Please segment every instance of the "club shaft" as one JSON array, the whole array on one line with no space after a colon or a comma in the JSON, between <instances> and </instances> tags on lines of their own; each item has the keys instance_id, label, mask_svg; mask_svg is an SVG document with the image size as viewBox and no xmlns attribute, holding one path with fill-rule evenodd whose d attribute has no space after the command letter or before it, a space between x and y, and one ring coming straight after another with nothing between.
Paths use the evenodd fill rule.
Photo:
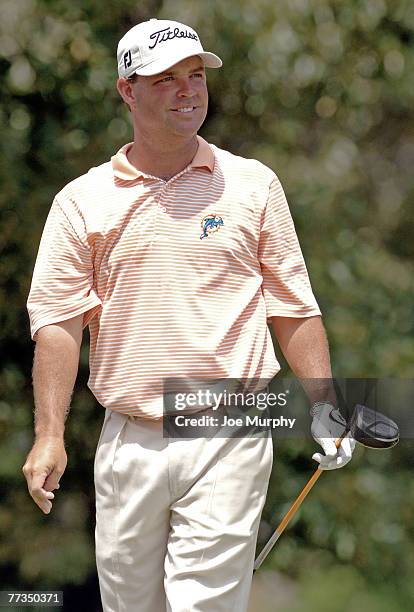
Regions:
<instances>
[{"instance_id":1,"label":"club shaft","mask_svg":"<svg viewBox=\"0 0 414 612\"><path fill-rule=\"evenodd\" d=\"M261 565L281 535L281 531L280 533L277 528L258 556L254 563L253 571L255 572Z\"/></svg>"},{"instance_id":2,"label":"club shaft","mask_svg":"<svg viewBox=\"0 0 414 612\"><path fill-rule=\"evenodd\" d=\"M317 468L313 475L306 484L283 518L279 525L257 558L254 565L254 572L258 569L276 542L279 538L294 515L322 473L323 469Z\"/></svg>"},{"instance_id":3,"label":"club shaft","mask_svg":"<svg viewBox=\"0 0 414 612\"><path fill-rule=\"evenodd\" d=\"M318 479L323 471L319 466L306 484L283 518L273 534L260 553L255 561L253 571L255 572L261 565L283 532ZM335 443L338 449L344 437L337 439Z\"/></svg>"}]
</instances>

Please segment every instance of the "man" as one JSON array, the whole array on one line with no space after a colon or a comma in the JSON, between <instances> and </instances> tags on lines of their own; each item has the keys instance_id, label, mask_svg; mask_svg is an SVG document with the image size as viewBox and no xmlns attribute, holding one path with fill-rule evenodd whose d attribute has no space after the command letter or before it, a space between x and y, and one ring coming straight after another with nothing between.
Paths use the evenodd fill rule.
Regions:
<instances>
[{"instance_id":1,"label":"man","mask_svg":"<svg viewBox=\"0 0 414 612\"><path fill-rule=\"evenodd\" d=\"M197 133L206 118L208 99L205 68L219 68L223 62L215 55L204 51L195 31L183 24L153 19L132 28L118 44L118 91L131 112L135 138L110 160L67 185L55 198L43 232L28 302L32 335L36 343L33 376L35 406L35 442L23 468L32 498L47 515L67 462L63 439L65 419L77 373L83 327L90 325L90 388L106 411L95 459L96 515L96 556L104 611L244 611L247 606L258 527L272 465L272 441L269 435L228 438L169 439L163 436L163 383L170 378L207 380L271 378L279 371L266 321L270 321L279 343L295 374L302 379L331 379L329 352L317 304L314 298L283 190L276 175L261 163L237 157L204 141ZM327 455L314 455L325 469L342 466L351 458L352 446L347 438L337 452L329 426L322 443ZM318 413L329 414L333 406L324 404L328 391L325 387L308 391Z\"/></svg>"}]
</instances>

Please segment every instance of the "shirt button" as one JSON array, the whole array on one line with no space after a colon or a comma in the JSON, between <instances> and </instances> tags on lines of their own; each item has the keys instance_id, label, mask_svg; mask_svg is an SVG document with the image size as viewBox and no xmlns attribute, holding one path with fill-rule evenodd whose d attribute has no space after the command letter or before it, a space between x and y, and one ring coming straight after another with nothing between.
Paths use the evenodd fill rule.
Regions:
<instances>
[{"instance_id":1,"label":"shirt button","mask_svg":"<svg viewBox=\"0 0 414 612\"><path fill-rule=\"evenodd\" d=\"M167 212L167 211L166 207L162 206L161 205L160 210L163 212Z\"/></svg>"}]
</instances>

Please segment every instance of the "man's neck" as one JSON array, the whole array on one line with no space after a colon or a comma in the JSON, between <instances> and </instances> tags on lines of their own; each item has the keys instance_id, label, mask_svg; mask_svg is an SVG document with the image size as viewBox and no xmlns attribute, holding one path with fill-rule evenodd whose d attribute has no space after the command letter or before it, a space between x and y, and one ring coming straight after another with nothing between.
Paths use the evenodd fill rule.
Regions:
<instances>
[{"instance_id":1,"label":"man's neck","mask_svg":"<svg viewBox=\"0 0 414 612\"><path fill-rule=\"evenodd\" d=\"M198 149L198 141L195 134L192 139L184 144L174 145L167 143L157 143L155 146L153 143L145 142L142 139L135 137L133 146L129 150L127 154L129 162L143 173L158 177L166 181L185 169L192 161Z\"/></svg>"}]
</instances>

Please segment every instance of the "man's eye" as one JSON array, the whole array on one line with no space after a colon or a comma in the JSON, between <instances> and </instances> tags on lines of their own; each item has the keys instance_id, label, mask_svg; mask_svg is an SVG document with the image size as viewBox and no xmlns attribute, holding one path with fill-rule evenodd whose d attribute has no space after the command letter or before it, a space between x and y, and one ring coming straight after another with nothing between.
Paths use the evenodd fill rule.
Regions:
<instances>
[{"instance_id":1,"label":"man's eye","mask_svg":"<svg viewBox=\"0 0 414 612\"><path fill-rule=\"evenodd\" d=\"M171 76L167 76L163 78L156 81L156 83L160 83L165 82L169 80L172 80L173 77Z\"/></svg>"},{"instance_id":2,"label":"man's eye","mask_svg":"<svg viewBox=\"0 0 414 612\"><path fill-rule=\"evenodd\" d=\"M192 76L201 78L203 77L203 73L193 73L193 75Z\"/></svg>"}]
</instances>

